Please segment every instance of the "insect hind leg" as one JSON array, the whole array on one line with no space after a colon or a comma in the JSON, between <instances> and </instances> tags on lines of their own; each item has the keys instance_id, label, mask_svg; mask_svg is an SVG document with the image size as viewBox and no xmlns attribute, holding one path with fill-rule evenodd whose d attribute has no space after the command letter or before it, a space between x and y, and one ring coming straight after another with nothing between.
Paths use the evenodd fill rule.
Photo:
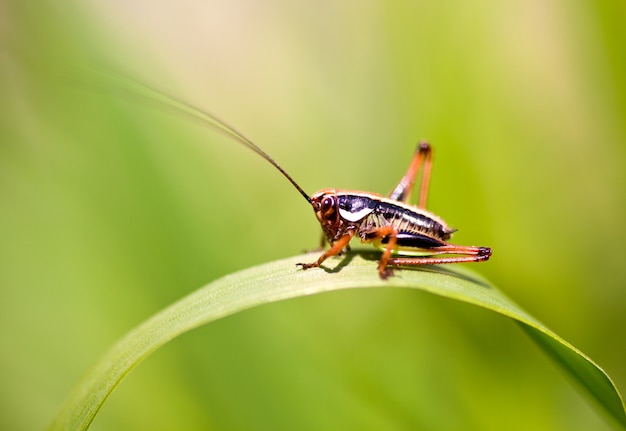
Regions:
<instances>
[{"instance_id":1,"label":"insect hind leg","mask_svg":"<svg viewBox=\"0 0 626 431\"><path fill-rule=\"evenodd\" d=\"M411 195L415 180L419 172L421 171L419 198L418 199L418 207L424 209L426 205L429 185L432 165L432 148L428 142L422 141L418 145L408 170L393 191L389 194L389 198L395 200L407 203Z\"/></svg>"},{"instance_id":2,"label":"insect hind leg","mask_svg":"<svg viewBox=\"0 0 626 431\"><path fill-rule=\"evenodd\" d=\"M479 262L488 260L492 253L491 248L487 247L465 246L460 246L448 244L446 245L426 250L431 255L420 257L397 257L391 258L387 261L387 265L396 266L414 266L457 263L466 262ZM454 255L452 256L446 256L440 257L440 255Z\"/></svg>"}]
</instances>

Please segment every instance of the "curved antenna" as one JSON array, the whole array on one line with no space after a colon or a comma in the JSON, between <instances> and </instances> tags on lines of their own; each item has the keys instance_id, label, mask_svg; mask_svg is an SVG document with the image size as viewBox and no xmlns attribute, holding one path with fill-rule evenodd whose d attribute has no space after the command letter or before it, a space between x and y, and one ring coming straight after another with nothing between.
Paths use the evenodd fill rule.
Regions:
<instances>
[{"instance_id":1,"label":"curved antenna","mask_svg":"<svg viewBox=\"0 0 626 431\"><path fill-rule=\"evenodd\" d=\"M144 97L150 101L157 102L182 114L193 120L199 121L201 124L212 127L216 131L247 147L266 160L282 173L303 197L310 203L312 202L310 197L288 173L272 158L255 143L233 127L213 114L202 110L191 105L138 82L134 82L135 86L139 87L142 91L128 90L133 94Z\"/></svg>"}]
</instances>

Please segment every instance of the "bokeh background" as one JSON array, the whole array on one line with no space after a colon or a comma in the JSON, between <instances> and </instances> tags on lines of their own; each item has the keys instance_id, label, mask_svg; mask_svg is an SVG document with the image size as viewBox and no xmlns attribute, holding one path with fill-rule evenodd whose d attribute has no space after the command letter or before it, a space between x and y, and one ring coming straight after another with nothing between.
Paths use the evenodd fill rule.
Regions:
<instances>
[{"instance_id":1,"label":"bokeh background","mask_svg":"<svg viewBox=\"0 0 626 431\"><path fill-rule=\"evenodd\" d=\"M402 176L417 140L430 139L437 153L428 207L458 229L456 243L493 246L493 260L473 266L514 300L601 365L624 392L626 388L626 271L624 247L626 240L626 5L620 1L533 0L521 2L335 1L172 1L28 2L4 0L0 7L0 429L9 430L44 429L78 379L123 334L161 308L223 274L297 253L317 245L320 230L309 207L279 174L253 153L181 117L108 89L110 74L120 73L217 113L262 145L310 192L327 186L387 193ZM584 394L509 320L484 310L418 292L398 290L361 290L321 295L257 308L219 321L177 339L146 360L117 388L93 424L93 430L250 429L604 430L611 426Z\"/></svg>"}]
</instances>

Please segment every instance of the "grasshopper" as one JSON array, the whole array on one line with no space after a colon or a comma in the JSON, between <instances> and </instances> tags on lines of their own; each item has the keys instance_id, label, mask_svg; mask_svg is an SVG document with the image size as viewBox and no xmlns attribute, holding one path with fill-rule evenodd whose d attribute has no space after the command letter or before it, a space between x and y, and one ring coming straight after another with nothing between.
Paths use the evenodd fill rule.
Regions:
<instances>
[{"instance_id":1,"label":"grasshopper","mask_svg":"<svg viewBox=\"0 0 626 431\"><path fill-rule=\"evenodd\" d=\"M331 246L314 262L296 264L304 270L318 267L327 259L349 249L349 243L356 236L364 243L371 243L382 251L378 267L379 276L384 279L392 274L390 266L412 266L487 261L491 255L491 247L463 246L446 242L456 230L449 227L441 218L426 210L426 205L432 165L432 147L426 142L419 143L407 171L398 184L387 197L371 192L326 188L309 196L291 176L272 158L250 139L213 114L201 110L155 90L148 89L151 93L149 99L163 103L179 112L210 126L252 150L271 164L287 179L312 207L323 231L321 250L326 242ZM420 186L417 207L408 203L415 181L419 175Z\"/></svg>"},{"instance_id":2,"label":"grasshopper","mask_svg":"<svg viewBox=\"0 0 626 431\"><path fill-rule=\"evenodd\" d=\"M374 193L350 190L322 189L307 199L311 204L330 247L315 262L297 264L304 269L318 267L329 257L339 254L346 248L353 237L357 236L363 243L370 243L383 251L378 266L380 277L384 279L391 274L390 266L410 266L483 261L488 260L492 251L489 247L461 246L446 242L456 230L449 227L441 218L425 209L432 164L432 147L426 142L421 142L417 147L409 168L398 184L387 197ZM421 175L420 188L417 207L408 203L417 174Z\"/></svg>"}]
</instances>

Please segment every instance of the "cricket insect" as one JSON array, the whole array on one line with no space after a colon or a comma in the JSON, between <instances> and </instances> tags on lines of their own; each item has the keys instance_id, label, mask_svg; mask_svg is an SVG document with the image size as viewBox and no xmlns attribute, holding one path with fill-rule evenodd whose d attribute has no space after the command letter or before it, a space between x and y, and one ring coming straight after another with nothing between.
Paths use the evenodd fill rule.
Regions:
<instances>
[{"instance_id":1,"label":"cricket insect","mask_svg":"<svg viewBox=\"0 0 626 431\"><path fill-rule=\"evenodd\" d=\"M379 276L383 279L391 275L390 266L410 266L487 261L491 255L491 248L483 247L454 245L447 241L456 230L449 227L441 218L426 210L426 204L432 164L432 147L426 142L419 143L407 171L398 184L387 197L369 192L329 188L323 189L309 196L291 176L272 158L251 140L216 116L152 89L167 105L213 128L249 148L275 167L311 205L323 231L321 250L326 240L330 246L315 262L296 264L304 270L319 266L328 258L348 250L351 239L356 236L364 243L371 243L383 252L378 265ZM419 175L420 185L417 207L408 203L415 181Z\"/></svg>"}]
</instances>

